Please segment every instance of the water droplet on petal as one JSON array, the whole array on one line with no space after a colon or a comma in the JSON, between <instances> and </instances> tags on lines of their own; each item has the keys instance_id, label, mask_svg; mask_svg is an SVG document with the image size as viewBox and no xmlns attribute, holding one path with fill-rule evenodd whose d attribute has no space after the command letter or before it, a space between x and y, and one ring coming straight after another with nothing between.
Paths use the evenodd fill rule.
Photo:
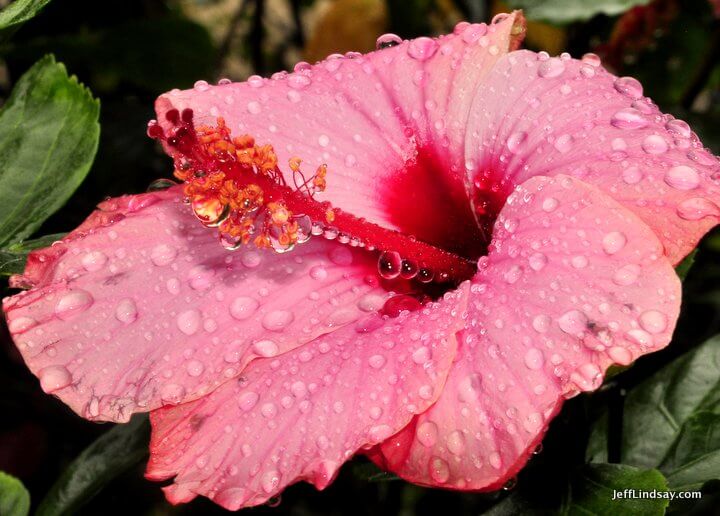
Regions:
<instances>
[{"instance_id":1,"label":"water droplet on petal","mask_svg":"<svg viewBox=\"0 0 720 516\"><path fill-rule=\"evenodd\" d=\"M658 334L664 332L667 327L667 317L662 312L655 310L649 310L642 313L639 319L641 327L648 332L652 334Z\"/></svg>"},{"instance_id":2,"label":"water droplet on petal","mask_svg":"<svg viewBox=\"0 0 720 516\"><path fill-rule=\"evenodd\" d=\"M565 70L565 66L562 60L558 58L550 58L540 63L538 67L538 75L543 78L552 78L560 76Z\"/></svg>"},{"instance_id":3,"label":"water droplet on petal","mask_svg":"<svg viewBox=\"0 0 720 516\"><path fill-rule=\"evenodd\" d=\"M643 128L648 125L648 122L641 112L633 108L625 108L616 112L611 119L611 125L617 128L626 130Z\"/></svg>"},{"instance_id":4,"label":"water droplet on petal","mask_svg":"<svg viewBox=\"0 0 720 516\"><path fill-rule=\"evenodd\" d=\"M245 296L239 296L231 303L230 312L233 318L237 320L245 320L252 316L259 306L259 302L253 298Z\"/></svg>"},{"instance_id":5,"label":"water droplet on petal","mask_svg":"<svg viewBox=\"0 0 720 516\"><path fill-rule=\"evenodd\" d=\"M682 201L677 207L677 212L678 216L686 220L699 220L706 217L720 217L720 207L713 202L705 198L697 197Z\"/></svg>"},{"instance_id":6,"label":"water droplet on petal","mask_svg":"<svg viewBox=\"0 0 720 516\"><path fill-rule=\"evenodd\" d=\"M664 177L664 181L670 186L679 190L691 190L697 188L700 183L700 176L694 168L684 165L680 165L671 168L667 171Z\"/></svg>"},{"instance_id":7,"label":"water droplet on petal","mask_svg":"<svg viewBox=\"0 0 720 516\"><path fill-rule=\"evenodd\" d=\"M402 38L395 34L388 33L382 35L377 38L376 43L376 49L379 50L396 46L402 43Z\"/></svg>"},{"instance_id":8,"label":"water droplet on petal","mask_svg":"<svg viewBox=\"0 0 720 516\"><path fill-rule=\"evenodd\" d=\"M274 341L265 339L255 342L252 347L253 351L259 356L269 358L277 355L279 351L279 347Z\"/></svg>"},{"instance_id":9,"label":"water droplet on petal","mask_svg":"<svg viewBox=\"0 0 720 516\"><path fill-rule=\"evenodd\" d=\"M258 393L251 391L246 391L239 395L238 399L238 403L241 409L246 412L252 409L257 403L259 399Z\"/></svg>"},{"instance_id":10,"label":"water droplet on petal","mask_svg":"<svg viewBox=\"0 0 720 516\"><path fill-rule=\"evenodd\" d=\"M443 484L447 482L450 476L450 472L448 463L443 459L439 457L432 457L429 465L430 471L430 475L433 480L438 483Z\"/></svg>"},{"instance_id":11,"label":"water droplet on petal","mask_svg":"<svg viewBox=\"0 0 720 516\"><path fill-rule=\"evenodd\" d=\"M416 438L422 445L427 447L431 447L435 445L437 441L438 431L438 427L434 422L430 421L425 421L418 426L416 432Z\"/></svg>"},{"instance_id":12,"label":"water droplet on petal","mask_svg":"<svg viewBox=\"0 0 720 516\"><path fill-rule=\"evenodd\" d=\"M640 82L636 79L632 77L621 77L615 80L614 87L615 89L622 94L633 99L637 99L643 96L643 88Z\"/></svg>"},{"instance_id":13,"label":"water droplet on petal","mask_svg":"<svg viewBox=\"0 0 720 516\"><path fill-rule=\"evenodd\" d=\"M378 271L381 277L388 280L397 278L400 274L402 270L402 259L399 253L393 251L385 252L381 253L378 259Z\"/></svg>"},{"instance_id":14,"label":"water droplet on petal","mask_svg":"<svg viewBox=\"0 0 720 516\"><path fill-rule=\"evenodd\" d=\"M414 59L421 61L425 61L434 55L438 47L437 43L434 39L426 37L420 37L411 41L408 47L408 55Z\"/></svg>"},{"instance_id":15,"label":"water droplet on petal","mask_svg":"<svg viewBox=\"0 0 720 516\"><path fill-rule=\"evenodd\" d=\"M526 132L519 131L514 133L509 136L506 144L509 151L514 154L518 153L524 146L526 144L528 136Z\"/></svg>"},{"instance_id":16,"label":"water droplet on petal","mask_svg":"<svg viewBox=\"0 0 720 516\"><path fill-rule=\"evenodd\" d=\"M627 238L623 233L619 232L610 232L603 237L602 245L604 250L607 254L611 255L615 254L624 248L627 242Z\"/></svg>"},{"instance_id":17,"label":"water droplet on petal","mask_svg":"<svg viewBox=\"0 0 720 516\"><path fill-rule=\"evenodd\" d=\"M541 369L544 363L544 357L542 351L536 348L530 348L526 353L524 358L524 362L527 368L533 370L537 370Z\"/></svg>"},{"instance_id":18,"label":"water droplet on petal","mask_svg":"<svg viewBox=\"0 0 720 516\"><path fill-rule=\"evenodd\" d=\"M641 146L642 146L643 151L649 154L662 154L668 150L668 145L665 139L658 135L648 135L643 141Z\"/></svg>"},{"instance_id":19,"label":"water droplet on petal","mask_svg":"<svg viewBox=\"0 0 720 516\"><path fill-rule=\"evenodd\" d=\"M89 253L88 253L83 257L81 261L83 266L86 270L90 272L97 271L103 268L107 261L107 256L103 253L99 251L94 251Z\"/></svg>"},{"instance_id":20,"label":"water droplet on petal","mask_svg":"<svg viewBox=\"0 0 720 516\"><path fill-rule=\"evenodd\" d=\"M280 483L281 477L280 473L274 470L271 470L262 475L261 484L263 491L268 494L275 492L278 488Z\"/></svg>"},{"instance_id":21,"label":"water droplet on petal","mask_svg":"<svg viewBox=\"0 0 720 516\"><path fill-rule=\"evenodd\" d=\"M116 318L121 322L128 324L134 322L137 318L138 313L136 305L133 299L127 298L118 303L115 313Z\"/></svg>"},{"instance_id":22,"label":"water droplet on petal","mask_svg":"<svg viewBox=\"0 0 720 516\"><path fill-rule=\"evenodd\" d=\"M196 333L200 329L202 320L200 312L194 309L189 309L179 314L176 319L176 323L179 330L186 335L190 336Z\"/></svg>"},{"instance_id":23,"label":"water droplet on petal","mask_svg":"<svg viewBox=\"0 0 720 516\"><path fill-rule=\"evenodd\" d=\"M72 383L72 376L66 367L59 365L44 367L38 374L41 386L44 392L51 393L66 387Z\"/></svg>"},{"instance_id":24,"label":"water droplet on petal","mask_svg":"<svg viewBox=\"0 0 720 516\"><path fill-rule=\"evenodd\" d=\"M55 307L55 313L57 317L63 320L66 320L88 309L93 304L93 298L90 293L83 290L74 290L62 296Z\"/></svg>"},{"instance_id":25,"label":"water droplet on petal","mask_svg":"<svg viewBox=\"0 0 720 516\"><path fill-rule=\"evenodd\" d=\"M262 326L266 329L272 331L281 331L293 321L295 315L291 312L286 310L275 310L265 315L262 320Z\"/></svg>"},{"instance_id":26,"label":"water droplet on petal","mask_svg":"<svg viewBox=\"0 0 720 516\"><path fill-rule=\"evenodd\" d=\"M562 331L571 335L577 336L583 334L587 327L587 323L588 321L586 315L582 312L578 310L572 310L565 313L558 319L558 323Z\"/></svg>"},{"instance_id":27,"label":"water droplet on petal","mask_svg":"<svg viewBox=\"0 0 720 516\"><path fill-rule=\"evenodd\" d=\"M169 264L173 262L177 256L177 249L166 244L160 244L152 249L150 256L152 262L157 266L164 266Z\"/></svg>"}]
</instances>

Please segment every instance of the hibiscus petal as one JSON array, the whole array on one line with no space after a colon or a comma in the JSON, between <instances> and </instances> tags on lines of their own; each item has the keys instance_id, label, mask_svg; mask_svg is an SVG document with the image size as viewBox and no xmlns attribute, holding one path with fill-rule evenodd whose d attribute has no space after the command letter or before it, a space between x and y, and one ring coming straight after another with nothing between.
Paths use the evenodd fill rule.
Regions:
<instances>
[{"instance_id":1,"label":"hibiscus petal","mask_svg":"<svg viewBox=\"0 0 720 516\"><path fill-rule=\"evenodd\" d=\"M466 156L474 183L482 183L486 176L494 187L502 180L510 185L519 184L534 175L569 174L595 185L636 214L650 226L659 237L671 262L677 263L696 246L697 242L720 218L719 162L702 145L686 123L662 114L650 100L642 96L642 85L632 78L618 78L598 66L599 61L587 57L586 62L565 57L553 58L527 51L510 53L498 61L477 91L467 129Z\"/></svg>"},{"instance_id":2,"label":"hibiscus petal","mask_svg":"<svg viewBox=\"0 0 720 516\"><path fill-rule=\"evenodd\" d=\"M31 255L25 275L13 281L35 287L3 301L9 329L30 369L40 378L43 389L56 395L82 416L100 420L126 421L132 413L195 399L238 374L251 359L279 354L352 322L381 307L388 294L376 285L376 265L368 254L316 238L285 256L257 250L230 252L221 246L214 231L203 227L182 202L182 192L176 188L167 191L108 200L78 229L61 242Z\"/></svg>"},{"instance_id":3,"label":"hibiscus petal","mask_svg":"<svg viewBox=\"0 0 720 516\"><path fill-rule=\"evenodd\" d=\"M202 399L180 406L161 409L150 414L153 429L147 477L158 480L174 477L174 483L164 489L171 503L187 502L198 495L206 496L230 510L261 504L295 481L306 480L321 490L331 482L340 466L360 449L380 442L406 425L414 415L426 410L440 393L455 355L456 344L455 333L461 326L468 290L466 283L462 288L418 312L404 312L397 320L372 317L355 327L347 327L274 359L252 361L239 381L227 383Z\"/></svg>"},{"instance_id":4,"label":"hibiscus petal","mask_svg":"<svg viewBox=\"0 0 720 516\"><path fill-rule=\"evenodd\" d=\"M328 165L327 190L317 197L355 215L392 229L397 229L450 250L473 242L472 235L477 232L467 199L462 165L465 122L477 83L500 57L518 44L524 23L521 13L514 13L495 24L459 24L456 33L438 39L422 38L403 42L394 47L362 56L332 57L315 65L298 66L293 74L277 73L273 79L250 78L249 82L211 86L199 82L193 90L175 90L161 96L155 105L160 124L169 127L165 115L169 110L191 108L198 123L212 123L221 115L235 135L249 133L261 144L272 144L278 156L281 170L288 172L287 161L293 157L303 158L311 170L322 164ZM417 217L417 205L432 205L457 224L442 224Z\"/></svg>"},{"instance_id":5,"label":"hibiscus petal","mask_svg":"<svg viewBox=\"0 0 720 516\"><path fill-rule=\"evenodd\" d=\"M669 343L680 306L680 283L656 236L642 220L592 186L562 174L553 178L533 177L513 193L497 222L492 247L471 287L467 324L460 334L458 356L439 401L398 434L373 451L372 459L411 482L468 490L496 490L519 471L542 438L548 424L566 397L598 387L609 364L628 364L641 355L661 348Z\"/></svg>"}]
</instances>

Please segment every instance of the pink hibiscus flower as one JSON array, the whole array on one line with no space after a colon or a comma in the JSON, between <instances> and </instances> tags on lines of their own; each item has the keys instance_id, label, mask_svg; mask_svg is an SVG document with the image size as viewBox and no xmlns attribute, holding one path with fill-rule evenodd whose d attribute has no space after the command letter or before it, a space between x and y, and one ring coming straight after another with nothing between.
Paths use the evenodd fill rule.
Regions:
<instances>
[{"instance_id":1,"label":"pink hibiscus flower","mask_svg":"<svg viewBox=\"0 0 720 516\"><path fill-rule=\"evenodd\" d=\"M174 479L164 492L173 504L204 495L230 510L260 504L301 479L326 488L343 463L359 452L410 482L459 490L496 490L522 469L566 397L597 388L610 364L626 364L669 343L679 311L681 286L673 268L719 220L718 160L706 151L686 123L661 113L634 79L613 77L592 54L579 60L515 50L525 27L521 14L498 16L491 25L460 23L451 35L405 41L383 36L381 51L332 57L315 65L299 64L293 73L211 86L201 81L190 91L171 91L157 99L157 120L148 128L174 159L184 187L108 200L65 240L30 255L26 271L12 283L29 289L4 301L8 325L20 352L45 389L87 419L124 422L135 412L151 411L152 435L148 479Z\"/></svg>"}]
</instances>

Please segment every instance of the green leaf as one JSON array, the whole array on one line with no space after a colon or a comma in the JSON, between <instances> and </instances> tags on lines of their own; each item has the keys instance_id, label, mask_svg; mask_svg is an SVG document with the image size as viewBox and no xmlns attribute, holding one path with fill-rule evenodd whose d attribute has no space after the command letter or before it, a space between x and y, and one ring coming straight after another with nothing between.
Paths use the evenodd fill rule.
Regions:
<instances>
[{"instance_id":1,"label":"green leaf","mask_svg":"<svg viewBox=\"0 0 720 516\"><path fill-rule=\"evenodd\" d=\"M618 464L589 464L576 471L570 482L553 490L531 494L529 489L523 489L522 485L507 497L484 514L488 516L542 515L552 514L561 516L621 514L631 514L637 516L647 516L662 515L669 502L666 480L660 472L654 469L646 470ZM640 491L655 492L655 498L643 499L635 499L625 495L627 489L634 489L638 496Z\"/></svg>"},{"instance_id":2,"label":"green leaf","mask_svg":"<svg viewBox=\"0 0 720 516\"><path fill-rule=\"evenodd\" d=\"M688 273L694 264L698 249L695 249L689 254L678 264L676 268L676 272L681 281L684 281Z\"/></svg>"},{"instance_id":3,"label":"green leaf","mask_svg":"<svg viewBox=\"0 0 720 516\"><path fill-rule=\"evenodd\" d=\"M584 514L588 515L592 514L603 515L609 514L662 515L669 502L669 498L654 498L646 499L618 498L620 492L624 493L626 489L642 490L646 492L655 491L657 496L669 496L666 480L660 472L653 469L645 470L618 464L591 464L584 468L571 484L568 494L560 513L567 515Z\"/></svg>"},{"instance_id":4,"label":"green leaf","mask_svg":"<svg viewBox=\"0 0 720 516\"><path fill-rule=\"evenodd\" d=\"M148 453L149 423L146 415L137 415L128 423L115 426L100 437L80 454L54 484L38 508L35 516L55 516L76 514L78 509L92 498L109 482L145 459Z\"/></svg>"},{"instance_id":5,"label":"green leaf","mask_svg":"<svg viewBox=\"0 0 720 516\"><path fill-rule=\"evenodd\" d=\"M25 516L29 514L30 504L30 496L28 491L18 479L10 475L0 472L0 515L5 516Z\"/></svg>"},{"instance_id":6,"label":"green leaf","mask_svg":"<svg viewBox=\"0 0 720 516\"><path fill-rule=\"evenodd\" d=\"M55 62L53 56L45 56L21 77L0 113L0 247L26 239L53 213L63 205L85 177L89 170L97 150L99 135L99 104L77 80L68 76L63 65Z\"/></svg>"},{"instance_id":7,"label":"green leaf","mask_svg":"<svg viewBox=\"0 0 720 516\"><path fill-rule=\"evenodd\" d=\"M0 12L0 41L7 39L17 28L40 12L51 0L16 0Z\"/></svg>"},{"instance_id":8,"label":"green leaf","mask_svg":"<svg viewBox=\"0 0 720 516\"><path fill-rule=\"evenodd\" d=\"M603 14L611 16L618 15L635 6L648 4L650 0L510 0L506 3L512 8L523 9L528 19L544 21L559 24L587 20L599 14Z\"/></svg>"},{"instance_id":9,"label":"green leaf","mask_svg":"<svg viewBox=\"0 0 720 516\"><path fill-rule=\"evenodd\" d=\"M657 468L666 475L670 488L676 490L697 489L709 480L720 479L720 336L716 336L691 352L673 362L630 391L624 402L620 456L622 463L644 468ZM588 450L588 459L602 460L607 457L602 452L607 436L607 417L603 415L593 429Z\"/></svg>"},{"instance_id":10,"label":"green leaf","mask_svg":"<svg viewBox=\"0 0 720 516\"><path fill-rule=\"evenodd\" d=\"M33 250L50 246L53 243L63 238L66 234L64 233L43 236L38 238L11 245L5 249L0 249L0 275L8 276L14 274L19 274L23 272L26 264L28 254Z\"/></svg>"}]
</instances>

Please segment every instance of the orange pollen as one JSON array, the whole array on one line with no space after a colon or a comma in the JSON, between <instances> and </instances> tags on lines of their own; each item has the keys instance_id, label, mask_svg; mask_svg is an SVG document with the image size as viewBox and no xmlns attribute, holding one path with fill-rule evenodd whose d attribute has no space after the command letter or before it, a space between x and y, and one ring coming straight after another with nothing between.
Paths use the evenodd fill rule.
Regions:
<instances>
[{"instance_id":1,"label":"orange pollen","mask_svg":"<svg viewBox=\"0 0 720 516\"><path fill-rule=\"evenodd\" d=\"M175 176L184 182L184 193L195 214L204 225L218 228L223 245L232 250L251 242L259 248L271 248L282 253L310 239L313 224L308 216L291 212L280 191L288 189L284 178L278 167L278 159L272 145L258 145L253 137L248 135L233 137L223 118L218 118L215 126L202 125L194 129L194 134L186 131L174 142L181 152L175 156ZM296 191L311 198L326 187L327 166L321 165L313 176L306 177L302 171L300 158L290 158L289 163Z\"/></svg>"}]
</instances>

